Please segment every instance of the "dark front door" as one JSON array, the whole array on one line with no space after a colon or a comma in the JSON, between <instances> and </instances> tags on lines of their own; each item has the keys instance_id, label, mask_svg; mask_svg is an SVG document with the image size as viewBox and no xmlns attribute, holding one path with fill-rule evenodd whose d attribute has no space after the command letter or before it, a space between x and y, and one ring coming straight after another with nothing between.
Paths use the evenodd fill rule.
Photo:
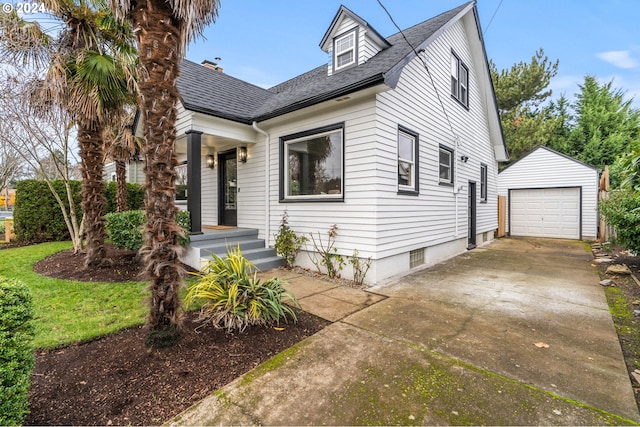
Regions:
<instances>
[{"instance_id":1,"label":"dark front door","mask_svg":"<svg viewBox=\"0 0 640 427\"><path fill-rule=\"evenodd\" d=\"M476 182L469 182L468 189L468 249L472 249L476 247Z\"/></svg>"},{"instance_id":2,"label":"dark front door","mask_svg":"<svg viewBox=\"0 0 640 427\"><path fill-rule=\"evenodd\" d=\"M218 190L219 198L219 225L237 226L237 171L236 150L219 154L218 165L219 163L219 192Z\"/></svg>"}]
</instances>

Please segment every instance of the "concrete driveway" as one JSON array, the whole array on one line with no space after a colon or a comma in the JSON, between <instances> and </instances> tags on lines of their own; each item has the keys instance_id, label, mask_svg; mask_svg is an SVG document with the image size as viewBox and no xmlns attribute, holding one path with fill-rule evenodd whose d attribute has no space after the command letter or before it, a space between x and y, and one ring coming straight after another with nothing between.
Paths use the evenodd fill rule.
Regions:
<instances>
[{"instance_id":1,"label":"concrete driveway","mask_svg":"<svg viewBox=\"0 0 640 427\"><path fill-rule=\"evenodd\" d=\"M276 425L541 425L615 425L639 422L640 417L606 300L586 244L577 241L524 239L501 239L484 248L476 249L446 262L368 291L377 295L372 305L364 306L244 376L215 393L171 422L180 425L249 424ZM308 277L289 278L293 290L303 288L310 299ZM326 308L328 291L316 288ZM314 312L309 299L305 309Z\"/></svg>"}]
</instances>

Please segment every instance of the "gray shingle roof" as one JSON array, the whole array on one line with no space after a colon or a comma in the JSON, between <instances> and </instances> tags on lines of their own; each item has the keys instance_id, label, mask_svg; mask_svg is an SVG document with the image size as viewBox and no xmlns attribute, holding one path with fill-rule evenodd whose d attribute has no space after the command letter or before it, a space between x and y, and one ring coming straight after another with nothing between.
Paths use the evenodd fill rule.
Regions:
<instances>
[{"instance_id":1,"label":"gray shingle roof","mask_svg":"<svg viewBox=\"0 0 640 427\"><path fill-rule=\"evenodd\" d=\"M328 76L326 64L271 88L266 90L189 61L183 61L181 68L181 74L177 82L182 101L186 109L244 123L255 121L261 121L376 85L385 81L386 74L403 62L408 55L412 54L412 47L417 48L466 7L468 3L402 31L405 35L398 33L386 39L391 46L375 55L365 63ZM411 45L410 47L405 40L405 36Z\"/></svg>"}]
</instances>

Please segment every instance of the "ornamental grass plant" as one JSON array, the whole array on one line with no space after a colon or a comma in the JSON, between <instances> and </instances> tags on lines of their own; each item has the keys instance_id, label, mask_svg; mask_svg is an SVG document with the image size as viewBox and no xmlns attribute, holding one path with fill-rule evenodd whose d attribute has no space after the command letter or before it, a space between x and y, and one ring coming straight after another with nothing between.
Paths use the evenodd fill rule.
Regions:
<instances>
[{"instance_id":1,"label":"ornamental grass plant","mask_svg":"<svg viewBox=\"0 0 640 427\"><path fill-rule=\"evenodd\" d=\"M229 333L235 331L244 331L248 326L259 325L268 326L274 324L279 325L282 319L286 322L289 317L297 322L295 312L287 302L297 306L298 304L294 297L286 292L283 286L283 282L276 278L271 278L264 281L258 279L255 266L242 255L241 248L229 249L226 258L222 258L214 254L202 273L195 273L200 278L197 282L190 286L184 301L188 307L198 303L203 303L200 311L199 320L205 323L211 323L216 329L224 329Z\"/></svg>"}]
</instances>

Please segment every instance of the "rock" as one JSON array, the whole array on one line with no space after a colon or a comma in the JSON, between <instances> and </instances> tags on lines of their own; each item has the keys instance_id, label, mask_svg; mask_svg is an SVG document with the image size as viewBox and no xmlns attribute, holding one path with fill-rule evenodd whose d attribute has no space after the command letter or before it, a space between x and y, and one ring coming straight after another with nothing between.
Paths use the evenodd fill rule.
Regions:
<instances>
[{"instance_id":1,"label":"rock","mask_svg":"<svg viewBox=\"0 0 640 427\"><path fill-rule=\"evenodd\" d=\"M632 372L631 373L632 376L638 384L640 384L640 374L634 371Z\"/></svg>"},{"instance_id":2,"label":"rock","mask_svg":"<svg viewBox=\"0 0 640 427\"><path fill-rule=\"evenodd\" d=\"M606 275L607 274L631 275L631 272L627 266L623 264L613 264L608 267L606 271Z\"/></svg>"},{"instance_id":3,"label":"rock","mask_svg":"<svg viewBox=\"0 0 640 427\"><path fill-rule=\"evenodd\" d=\"M613 281L609 279L606 279L599 282L599 284L603 286L611 286L613 285Z\"/></svg>"},{"instance_id":4,"label":"rock","mask_svg":"<svg viewBox=\"0 0 640 427\"><path fill-rule=\"evenodd\" d=\"M634 309L634 316L638 317L639 315L640 317L640 310Z\"/></svg>"},{"instance_id":5,"label":"rock","mask_svg":"<svg viewBox=\"0 0 640 427\"><path fill-rule=\"evenodd\" d=\"M609 263L613 261L610 257L602 257L594 259L594 262L598 264L603 263Z\"/></svg>"}]
</instances>

